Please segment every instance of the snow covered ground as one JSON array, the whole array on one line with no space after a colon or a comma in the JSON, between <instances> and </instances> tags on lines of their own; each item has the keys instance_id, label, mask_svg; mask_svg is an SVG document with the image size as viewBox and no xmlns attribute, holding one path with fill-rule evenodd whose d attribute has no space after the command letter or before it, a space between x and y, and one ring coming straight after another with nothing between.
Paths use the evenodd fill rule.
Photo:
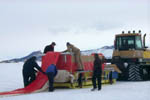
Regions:
<instances>
[{"instance_id":1,"label":"snow covered ground","mask_svg":"<svg viewBox=\"0 0 150 100\"><path fill-rule=\"evenodd\" d=\"M147 82L117 82L116 84L110 85L103 85L102 90L100 91L96 91L92 92L89 90L93 87L88 88L78 89L56 89L55 92L51 93L52 92L46 92L30 94L16 96L6 97L0 98L0 100L150 100L150 81L145 81ZM6 64L2 63L4 64L0 64L0 92L8 91L16 89L21 88L23 87L22 72L22 67L23 63L12 63Z\"/></svg>"}]
</instances>

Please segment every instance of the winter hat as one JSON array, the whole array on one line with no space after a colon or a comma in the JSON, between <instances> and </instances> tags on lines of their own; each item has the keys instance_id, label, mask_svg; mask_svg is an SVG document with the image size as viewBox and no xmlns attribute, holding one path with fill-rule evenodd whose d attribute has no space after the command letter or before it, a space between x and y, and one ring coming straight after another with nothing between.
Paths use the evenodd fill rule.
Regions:
<instances>
[{"instance_id":1,"label":"winter hat","mask_svg":"<svg viewBox=\"0 0 150 100\"><path fill-rule=\"evenodd\" d=\"M68 41L66 44L67 46L71 44L69 43Z\"/></svg>"},{"instance_id":2,"label":"winter hat","mask_svg":"<svg viewBox=\"0 0 150 100\"><path fill-rule=\"evenodd\" d=\"M56 43L54 42L52 42L52 45L56 45Z\"/></svg>"}]
</instances>

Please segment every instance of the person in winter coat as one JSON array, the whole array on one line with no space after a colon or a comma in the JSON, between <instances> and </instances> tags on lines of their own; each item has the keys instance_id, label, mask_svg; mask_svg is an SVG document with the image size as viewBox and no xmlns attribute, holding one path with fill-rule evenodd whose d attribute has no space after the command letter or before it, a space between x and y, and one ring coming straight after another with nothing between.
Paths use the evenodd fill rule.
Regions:
<instances>
[{"instance_id":1,"label":"person in winter coat","mask_svg":"<svg viewBox=\"0 0 150 100\"><path fill-rule=\"evenodd\" d=\"M44 50L44 52L45 54L50 51L54 52L52 51L54 51L54 46L57 44L54 42L52 42L51 45L47 45Z\"/></svg>"},{"instance_id":2,"label":"person in winter coat","mask_svg":"<svg viewBox=\"0 0 150 100\"><path fill-rule=\"evenodd\" d=\"M66 47L67 45L67 50L63 51L64 52L68 52L73 53L75 58L75 62L76 62L78 67L77 70L78 71L83 71L84 69L83 63L81 57L80 49L79 49L73 45L68 42L67 41ZM78 83L80 88L82 88L82 73L79 73Z\"/></svg>"},{"instance_id":3,"label":"person in winter coat","mask_svg":"<svg viewBox=\"0 0 150 100\"><path fill-rule=\"evenodd\" d=\"M67 41L66 47L67 45L67 50L63 51L64 52L69 52L74 54L75 60L78 66L78 70L83 70L83 64L81 58L81 56L80 49L79 49L73 45L68 42Z\"/></svg>"},{"instance_id":4,"label":"person in winter coat","mask_svg":"<svg viewBox=\"0 0 150 100\"><path fill-rule=\"evenodd\" d=\"M57 74L57 69L55 65L53 64L52 64L49 66L48 67L46 71L47 76L49 81L49 92L53 92L54 91L53 82L54 84L54 79Z\"/></svg>"},{"instance_id":5,"label":"person in winter coat","mask_svg":"<svg viewBox=\"0 0 150 100\"><path fill-rule=\"evenodd\" d=\"M93 89L90 91L94 91L97 87L96 82L97 79L98 85L98 90L101 90L101 81L102 67L102 61L99 57L98 54L94 54L94 60L93 73L92 79Z\"/></svg>"},{"instance_id":6,"label":"person in winter coat","mask_svg":"<svg viewBox=\"0 0 150 100\"><path fill-rule=\"evenodd\" d=\"M36 62L36 57L34 56L30 58L26 61L25 62L23 66L23 72L22 70L23 74L23 77L24 87L28 86L28 85L34 81L36 77L36 70L33 68L35 68L44 74L46 73L44 72L43 71L38 65Z\"/></svg>"}]
</instances>

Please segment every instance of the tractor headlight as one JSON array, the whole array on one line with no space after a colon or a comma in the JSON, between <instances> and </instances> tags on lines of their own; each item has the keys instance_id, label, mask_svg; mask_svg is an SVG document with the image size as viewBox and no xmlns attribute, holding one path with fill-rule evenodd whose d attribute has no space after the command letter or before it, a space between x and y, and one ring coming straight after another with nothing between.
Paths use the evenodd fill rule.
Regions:
<instances>
[{"instance_id":1,"label":"tractor headlight","mask_svg":"<svg viewBox=\"0 0 150 100\"><path fill-rule=\"evenodd\" d=\"M139 62L143 62L143 59L141 58L139 58Z\"/></svg>"},{"instance_id":2,"label":"tractor headlight","mask_svg":"<svg viewBox=\"0 0 150 100\"><path fill-rule=\"evenodd\" d=\"M125 69L126 67L127 69L128 64L126 61L124 64Z\"/></svg>"}]
</instances>

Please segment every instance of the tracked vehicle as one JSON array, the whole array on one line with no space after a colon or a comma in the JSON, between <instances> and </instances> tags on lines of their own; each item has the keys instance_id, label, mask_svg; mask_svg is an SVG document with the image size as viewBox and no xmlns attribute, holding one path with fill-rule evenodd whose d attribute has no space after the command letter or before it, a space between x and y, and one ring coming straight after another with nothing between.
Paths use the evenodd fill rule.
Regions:
<instances>
[{"instance_id":1,"label":"tracked vehicle","mask_svg":"<svg viewBox=\"0 0 150 100\"><path fill-rule=\"evenodd\" d=\"M145 45L145 39L146 35L145 33L142 40L142 35L140 30L137 34L134 30L132 34L129 30L127 34L126 32L125 34L124 30L121 34L117 34L115 37L114 45L114 49L112 57L112 63L117 65L118 67L122 72L123 73L119 74L118 80L138 81L145 80L150 80L150 49L148 49Z\"/></svg>"}]
</instances>

